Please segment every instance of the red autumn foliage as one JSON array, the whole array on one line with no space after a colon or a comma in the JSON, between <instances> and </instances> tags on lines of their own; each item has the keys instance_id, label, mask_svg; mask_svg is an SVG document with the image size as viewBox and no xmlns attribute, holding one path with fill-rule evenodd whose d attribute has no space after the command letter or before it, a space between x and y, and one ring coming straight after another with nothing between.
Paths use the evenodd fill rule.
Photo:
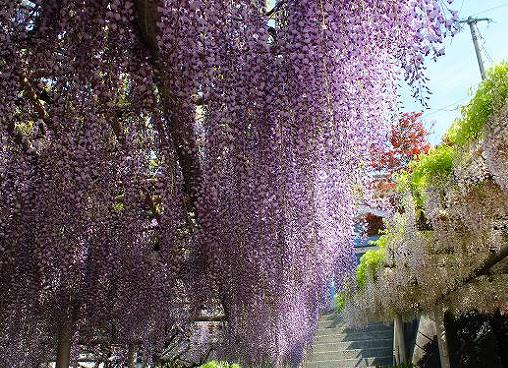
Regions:
<instances>
[{"instance_id":1,"label":"red autumn foliage","mask_svg":"<svg viewBox=\"0 0 508 368\"><path fill-rule=\"evenodd\" d=\"M409 163L420 155L428 152L431 147L428 141L429 133L420 119L422 112L410 112L402 115L398 122L393 125L386 143L384 147L371 147L371 165L375 172L375 178L371 184L376 193L379 198L387 197L391 198L390 202L394 201L393 195L396 187L395 175L403 170L408 170Z\"/></svg>"},{"instance_id":2,"label":"red autumn foliage","mask_svg":"<svg viewBox=\"0 0 508 368\"><path fill-rule=\"evenodd\" d=\"M413 112L409 113L404 113L397 123L393 125L389 139L389 143L382 149L372 149L372 165L374 169L385 174L390 182L393 174L407 168L409 162L420 155L428 152L430 148L428 140L429 133L424 126L420 118L423 112Z\"/></svg>"}]
</instances>

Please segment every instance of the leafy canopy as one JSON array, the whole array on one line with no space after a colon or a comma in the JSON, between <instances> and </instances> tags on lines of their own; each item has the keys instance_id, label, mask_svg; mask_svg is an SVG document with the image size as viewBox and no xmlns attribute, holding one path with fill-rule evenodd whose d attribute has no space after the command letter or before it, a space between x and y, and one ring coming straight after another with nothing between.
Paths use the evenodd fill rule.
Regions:
<instances>
[{"instance_id":1,"label":"leafy canopy","mask_svg":"<svg viewBox=\"0 0 508 368\"><path fill-rule=\"evenodd\" d=\"M480 138L484 127L493 113L495 111L503 106L508 95L508 63L504 62L492 68L487 72L487 79L481 83L477 91L471 101L461 109L461 118L457 120L447 133L444 139L447 144L454 146L461 147L467 145Z\"/></svg>"},{"instance_id":2,"label":"leafy canopy","mask_svg":"<svg viewBox=\"0 0 508 368\"><path fill-rule=\"evenodd\" d=\"M410 190L417 204L420 208L423 204L423 192L431 185L443 184L448 180L453 168L453 163L456 156L456 150L452 147L443 145L430 150L428 154L422 155L416 160L410 163L407 171L401 173L398 177L398 190L403 191Z\"/></svg>"}]
</instances>

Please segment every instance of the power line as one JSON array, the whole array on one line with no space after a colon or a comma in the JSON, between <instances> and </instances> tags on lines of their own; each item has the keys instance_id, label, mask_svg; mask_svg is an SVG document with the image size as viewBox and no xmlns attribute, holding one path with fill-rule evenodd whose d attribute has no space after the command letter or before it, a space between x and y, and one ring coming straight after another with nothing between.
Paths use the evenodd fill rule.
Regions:
<instances>
[{"instance_id":1,"label":"power line","mask_svg":"<svg viewBox=\"0 0 508 368\"><path fill-rule=\"evenodd\" d=\"M427 109L427 111L431 111L428 113L424 112L424 116L427 117L431 116L440 112L447 112L456 111L461 108L460 104L464 103L468 98L469 97L464 97L448 105L435 109ZM450 107L455 106L454 109Z\"/></svg>"},{"instance_id":2,"label":"power line","mask_svg":"<svg viewBox=\"0 0 508 368\"><path fill-rule=\"evenodd\" d=\"M462 0L461 7L460 5L459 14L461 12L464 4L465 0Z\"/></svg>"},{"instance_id":3,"label":"power line","mask_svg":"<svg viewBox=\"0 0 508 368\"><path fill-rule=\"evenodd\" d=\"M460 106L458 106L452 109L439 109L435 110L433 109L429 109L430 111L428 113L424 111L423 117L427 118L436 114L444 112L449 112L458 111L460 108Z\"/></svg>"},{"instance_id":4,"label":"power line","mask_svg":"<svg viewBox=\"0 0 508 368\"><path fill-rule=\"evenodd\" d=\"M493 10L494 10L508 6L508 2L507 2L505 3L504 3L494 7L481 11L474 14L471 15L474 16L475 16L489 12Z\"/></svg>"},{"instance_id":5,"label":"power line","mask_svg":"<svg viewBox=\"0 0 508 368\"><path fill-rule=\"evenodd\" d=\"M493 59L488 52L486 48L486 42L485 38L478 28L478 32L482 41L481 48L486 56L491 65L492 64L494 63Z\"/></svg>"},{"instance_id":6,"label":"power line","mask_svg":"<svg viewBox=\"0 0 508 368\"><path fill-rule=\"evenodd\" d=\"M494 62L493 58L490 55L487 50L483 45L482 48L486 55L488 60L489 60L490 64L493 64Z\"/></svg>"}]
</instances>

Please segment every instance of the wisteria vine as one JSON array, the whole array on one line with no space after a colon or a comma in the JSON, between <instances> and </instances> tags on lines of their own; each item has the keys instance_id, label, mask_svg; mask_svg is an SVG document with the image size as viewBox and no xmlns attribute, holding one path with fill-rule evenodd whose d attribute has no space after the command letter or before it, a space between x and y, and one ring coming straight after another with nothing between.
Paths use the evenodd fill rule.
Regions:
<instances>
[{"instance_id":1,"label":"wisteria vine","mask_svg":"<svg viewBox=\"0 0 508 368\"><path fill-rule=\"evenodd\" d=\"M158 355L170 326L191 324L203 308L213 306L222 310L228 325L220 354L251 366L298 366L315 330L319 311L326 303L326 286L331 279L340 280L353 266L352 240L357 188L362 182L365 148L383 141L396 105L396 88L402 76L416 86L422 78L424 56L441 56L443 38L455 31L457 15L438 0L377 1L373 0L282 0L271 13L264 1L146 0L36 0L0 1L0 6L0 250L0 329L0 366L20 367L56 360L58 368L79 357L80 347L98 340L103 344L143 347L148 362Z\"/></svg>"}]
</instances>

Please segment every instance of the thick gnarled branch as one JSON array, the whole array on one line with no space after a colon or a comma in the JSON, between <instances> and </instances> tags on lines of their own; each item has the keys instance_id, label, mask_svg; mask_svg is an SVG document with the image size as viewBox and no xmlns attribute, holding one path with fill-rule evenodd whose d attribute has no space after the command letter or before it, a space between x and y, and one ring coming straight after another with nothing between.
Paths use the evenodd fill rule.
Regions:
<instances>
[{"instance_id":1,"label":"thick gnarled branch","mask_svg":"<svg viewBox=\"0 0 508 368\"><path fill-rule=\"evenodd\" d=\"M191 121L184 119L177 119L171 118L178 109L178 106L174 104L175 99L170 88L170 80L171 76L160 72L163 62L160 56L160 51L157 41L157 24L160 23L160 15L157 9L157 2L153 0L134 0L135 7L137 27L142 44L147 48L151 56L151 63L156 73L158 72L156 79L157 88L160 95L166 120L170 122L170 127L163 127L164 129L168 128L178 159L182 171L184 182L184 189L188 200L186 203L188 211L195 211L196 192L200 178L200 167L199 158L197 150L189 150L188 147L193 145L196 140L194 129ZM164 131L159 133L164 135Z\"/></svg>"},{"instance_id":2,"label":"thick gnarled branch","mask_svg":"<svg viewBox=\"0 0 508 368\"><path fill-rule=\"evenodd\" d=\"M482 265L475 269L466 277L460 280L450 287L445 290L440 297L436 300L436 304L438 304L445 300L449 295L457 291L466 284L470 283L477 278L481 276L488 275L491 269L502 261L508 257L508 244L506 244L497 252L492 254L484 261Z\"/></svg>"}]
</instances>

